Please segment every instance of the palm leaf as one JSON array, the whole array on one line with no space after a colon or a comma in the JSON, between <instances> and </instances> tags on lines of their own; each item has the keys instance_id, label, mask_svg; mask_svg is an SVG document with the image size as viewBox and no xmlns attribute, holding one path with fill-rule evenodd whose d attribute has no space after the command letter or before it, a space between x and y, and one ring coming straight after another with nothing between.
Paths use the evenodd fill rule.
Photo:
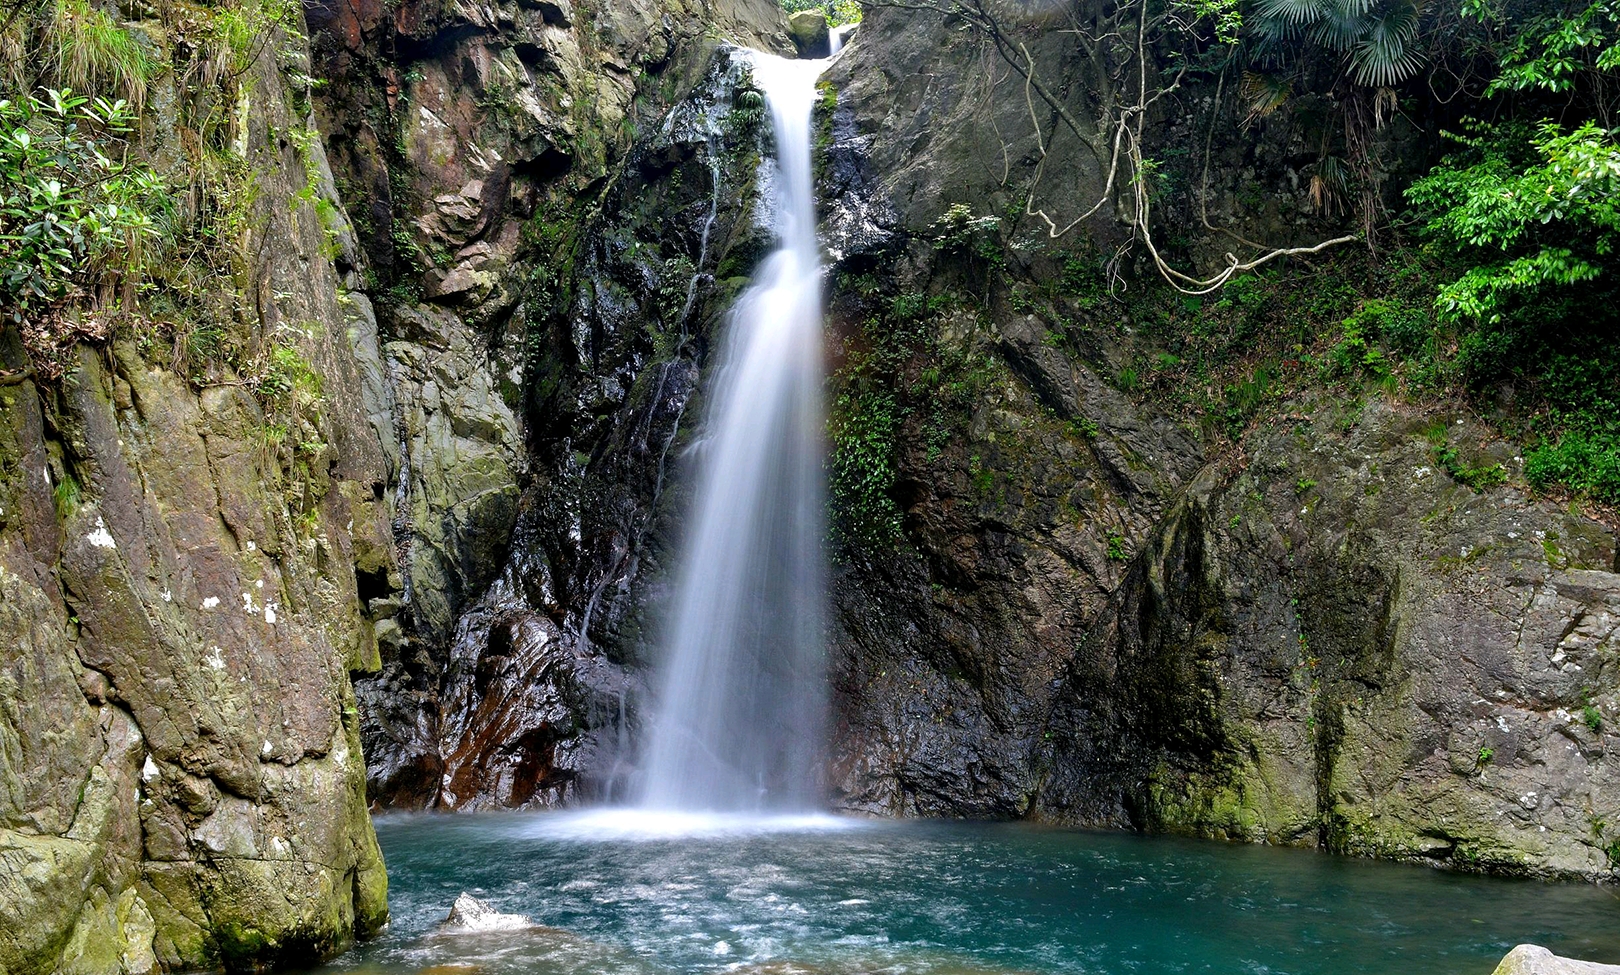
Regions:
<instances>
[{"instance_id":1,"label":"palm leaf","mask_svg":"<svg viewBox=\"0 0 1620 975\"><path fill-rule=\"evenodd\" d=\"M1243 122L1245 129L1256 120L1270 115L1283 106L1292 95L1292 86L1288 79L1245 70L1240 87L1240 95L1247 109L1247 114Z\"/></svg>"},{"instance_id":2,"label":"palm leaf","mask_svg":"<svg viewBox=\"0 0 1620 975\"><path fill-rule=\"evenodd\" d=\"M1321 17L1332 0L1260 0L1257 11L1262 21L1280 23L1296 27L1313 23Z\"/></svg>"},{"instance_id":3,"label":"palm leaf","mask_svg":"<svg viewBox=\"0 0 1620 975\"><path fill-rule=\"evenodd\" d=\"M1312 40L1338 53L1348 52L1362 41L1370 26L1371 19L1365 11L1357 12L1355 4L1343 4L1335 2L1329 5L1323 16L1316 21L1312 27L1310 34Z\"/></svg>"},{"instance_id":4,"label":"palm leaf","mask_svg":"<svg viewBox=\"0 0 1620 975\"><path fill-rule=\"evenodd\" d=\"M1350 59L1351 73L1358 84L1384 87L1392 86L1411 77L1421 67L1423 59L1415 44L1418 34L1419 9L1417 3L1402 2L1391 5L1374 16L1364 37L1355 46Z\"/></svg>"}]
</instances>

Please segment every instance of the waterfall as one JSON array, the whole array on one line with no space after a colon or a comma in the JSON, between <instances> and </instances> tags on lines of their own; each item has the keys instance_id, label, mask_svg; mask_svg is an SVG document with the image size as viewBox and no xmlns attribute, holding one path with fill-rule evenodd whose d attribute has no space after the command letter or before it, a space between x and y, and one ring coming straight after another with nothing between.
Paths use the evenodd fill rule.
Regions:
<instances>
[{"instance_id":1,"label":"waterfall","mask_svg":"<svg viewBox=\"0 0 1620 975\"><path fill-rule=\"evenodd\" d=\"M745 813L807 810L817 805L816 774L822 747L825 702L823 521L822 299L810 152L811 118L822 61L793 61L753 53L753 76L772 114L776 146L774 222L780 242L730 313L727 338L698 456L695 502L681 558L657 706L647 750L641 806L648 809Z\"/></svg>"},{"instance_id":2,"label":"waterfall","mask_svg":"<svg viewBox=\"0 0 1620 975\"><path fill-rule=\"evenodd\" d=\"M831 56L839 54L846 42L847 36L859 26L858 22L843 24L829 29L829 47Z\"/></svg>"}]
</instances>

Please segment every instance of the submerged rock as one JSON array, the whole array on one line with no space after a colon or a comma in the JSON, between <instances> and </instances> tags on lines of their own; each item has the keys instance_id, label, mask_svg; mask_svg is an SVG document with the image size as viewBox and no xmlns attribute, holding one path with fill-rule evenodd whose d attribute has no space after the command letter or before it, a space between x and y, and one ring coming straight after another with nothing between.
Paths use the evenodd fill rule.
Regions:
<instances>
[{"instance_id":1,"label":"submerged rock","mask_svg":"<svg viewBox=\"0 0 1620 975\"><path fill-rule=\"evenodd\" d=\"M488 904L464 892L458 896L442 926L443 929L481 932L486 931L506 931L527 929L536 925L525 915L498 912Z\"/></svg>"},{"instance_id":2,"label":"submerged rock","mask_svg":"<svg viewBox=\"0 0 1620 975\"><path fill-rule=\"evenodd\" d=\"M1508 953L1492 975L1620 975L1620 966L1601 964L1566 958L1556 955L1544 947L1528 944L1521 944Z\"/></svg>"}]
</instances>

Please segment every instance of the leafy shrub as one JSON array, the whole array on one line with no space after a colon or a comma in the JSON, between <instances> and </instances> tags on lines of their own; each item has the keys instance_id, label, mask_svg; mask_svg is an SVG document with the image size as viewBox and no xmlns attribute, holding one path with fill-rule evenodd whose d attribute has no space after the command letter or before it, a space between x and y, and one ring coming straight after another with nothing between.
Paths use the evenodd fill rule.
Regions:
<instances>
[{"instance_id":1,"label":"leafy shrub","mask_svg":"<svg viewBox=\"0 0 1620 975\"><path fill-rule=\"evenodd\" d=\"M1543 290L1565 288L1598 278L1620 235L1620 147L1613 134L1588 121L1569 132L1545 120L1530 134L1521 126L1472 124L1472 133L1452 136L1469 150L1449 157L1408 190L1408 197L1427 218L1426 232L1480 261L1442 290L1436 305L1444 320L1500 323Z\"/></svg>"},{"instance_id":2,"label":"leafy shrub","mask_svg":"<svg viewBox=\"0 0 1620 975\"><path fill-rule=\"evenodd\" d=\"M1462 378L1476 391L1516 386L1541 438L1525 455L1525 476L1536 487L1562 486L1612 504L1620 502L1620 355L1612 331L1620 284L1613 275L1613 255L1620 238L1620 145L1615 134L1590 122L1567 128L1545 121L1533 127L1522 124L1474 125L1457 140L1464 146L1409 189L1431 247L1460 269L1454 280L1440 288L1436 315L1457 337L1455 363Z\"/></svg>"},{"instance_id":3,"label":"leafy shrub","mask_svg":"<svg viewBox=\"0 0 1620 975\"><path fill-rule=\"evenodd\" d=\"M862 18L862 9L858 0L779 0L781 9L790 14L803 10L821 10L827 18L829 25L834 27L852 23L859 23Z\"/></svg>"},{"instance_id":4,"label":"leafy shrub","mask_svg":"<svg viewBox=\"0 0 1620 975\"><path fill-rule=\"evenodd\" d=\"M0 98L0 312L19 326L40 373L59 375L61 354L79 335L103 336L108 326L102 312L119 300L119 285L128 288L140 280L154 244L161 235L152 214L168 205L163 181L148 166L129 160L127 140L136 118L128 102L86 98L67 89L45 89L20 101Z\"/></svg>"},{"instance_id":5,"label":"leafy shrub","mask_svg":"<svg viewBox=\"0 0 1620 975\"><path fill-rule=\"evenodd\" d=\"M1545 440L1525 453L1525 478L1538 488L1561 483L1611 505L1620 505L1620 436L1612 431L1595 433L1582 430L1570 430L1554 439Z\"/></svg>"}]
</instances>

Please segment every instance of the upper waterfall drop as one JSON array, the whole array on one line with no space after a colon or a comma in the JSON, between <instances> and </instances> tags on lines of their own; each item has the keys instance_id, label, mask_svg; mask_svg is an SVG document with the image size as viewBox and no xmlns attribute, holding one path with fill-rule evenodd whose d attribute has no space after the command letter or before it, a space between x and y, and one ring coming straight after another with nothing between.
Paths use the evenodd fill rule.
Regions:
<instances>
[{"instance_id":1,"label":"upper waterfall drop","mask_svg":"<svg viewBox=\"0 0 1620 975\"><path fill-rule=\"evenodd\" d=\"M775 140L776 231L780 242L732 310L696 478L695 504L682 552L657 706L646 757L641 804L644 809L742 813L800 811L818 806L817 771L822 748L826 691L823 636L824 564L822 281L814 206L810 145L816 81L827 61L794 61L752 52L752 75L772 114Z\"/></svg>"}]
</instances>

